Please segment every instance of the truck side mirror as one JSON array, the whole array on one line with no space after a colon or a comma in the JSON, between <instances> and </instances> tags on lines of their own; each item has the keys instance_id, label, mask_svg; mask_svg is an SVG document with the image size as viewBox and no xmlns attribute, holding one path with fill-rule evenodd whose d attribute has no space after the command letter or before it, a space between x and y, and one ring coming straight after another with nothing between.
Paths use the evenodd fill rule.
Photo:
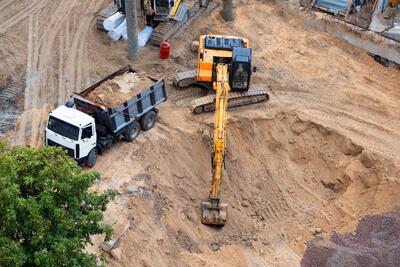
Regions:
<instances>
[{"instance_id":1,"label":"truck side mirror","mask_svg":"<svg viewBox=\"0 0 400 267\"><path fill-rule=\"evenodd\" d=\"M66 107L71 108L74 106L74 102L71 98L70 100L68 100L65 104Z\"/></svg>"},{"instance_id":2,"label":"truck side mirror","mask_svg":"<svg viewBox=\"0 0 400 267\"><path fill-rule=\"evenodd\" d=\"M255 66L253 66L253 71L252 69L253 73L257 72L257 67Z\"/></svg>"}]
</instances>

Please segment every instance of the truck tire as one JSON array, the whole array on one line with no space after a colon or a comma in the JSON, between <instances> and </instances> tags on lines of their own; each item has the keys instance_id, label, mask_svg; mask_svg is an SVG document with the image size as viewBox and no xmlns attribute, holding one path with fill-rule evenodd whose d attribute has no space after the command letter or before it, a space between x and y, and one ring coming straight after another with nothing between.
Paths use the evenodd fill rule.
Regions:
<instances>
[{"instance_id":1,"label":"truck tire","mask_svg":"<svg viewBox=\"0 0 400 267\"><path fill-rule=\"evenodd\" d=\"M147 131L154 127L156 120L157 114L154 110L147 112L141 119L141 128L143 131Z\"/></svg>"},{"instance_id":2,"label":"truck tire","mask_svg":"<svg viewBox=\"0 0 400 267\"><path fill-rule=\"evenodd\" d=\"M135 121L135 122L132 123L127 130L124 135L124 139L129 142L131 142L139 135L140 131L140 127L139 123Z\"/></svg>"},{"instance_id":3,"label":"truck tire","mask_svg":"<svg viewBox=\"0 0 400 267\"><path fill-rule=\"evenodd\" d=\"M89 153L87 159L86 165L91 168L95 166L97 159L97 148L93 148Z\"/></svg>"}]
</instances>

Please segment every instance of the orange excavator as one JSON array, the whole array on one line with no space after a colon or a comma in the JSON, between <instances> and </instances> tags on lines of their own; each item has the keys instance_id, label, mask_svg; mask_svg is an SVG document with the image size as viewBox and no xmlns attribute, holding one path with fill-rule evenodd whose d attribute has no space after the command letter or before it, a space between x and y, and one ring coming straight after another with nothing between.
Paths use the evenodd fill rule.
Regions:
<instances>
[{"instance_id":1,"label":"orange excavator","mask_svg":"<svg viewBox=\"0 0 400 267\"><path fill-rule=\"evenodd\" d=\"M198 69L179 73L174 76L174 83L177 88L180 89L196 84L209 89L213 89L216 93L194 100L192 103L193 112L197 114L208 111L215 110L212 155L212 186L208 201L202 203L202 223L208 225L214 225L223 226L226 222L228 205L220 202L221 186L221 181L223 173L225 156L226 138L227 108L257 103L268 100L269 96L266 90L262 88L250 88L251 75L256 69L252 67L252 50L247 39L233 36L205 35L200 37L199 41L198 56Z\"/></svg>"}]
</instances>

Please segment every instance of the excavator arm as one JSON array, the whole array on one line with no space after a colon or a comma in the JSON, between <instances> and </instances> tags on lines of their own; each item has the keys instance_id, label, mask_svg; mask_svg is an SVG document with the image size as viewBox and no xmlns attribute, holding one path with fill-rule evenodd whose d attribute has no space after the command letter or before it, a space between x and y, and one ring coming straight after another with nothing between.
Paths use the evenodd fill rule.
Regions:
<instances>
[{"instance_id":1,"label":"excavator arm","mask_svg":"<svg viewBox=\"0 0 400 267\"><path fill-rule=\"evenodd\" d=\"M227 117L228 99L230 90L229 81L228 65L220 62L216 67L216 81L212 84L216 92L215 103L214 131L212 153L212 187L208 202L202 202L202 223L209 225L225 225L227 214L227 204L220 204L220 188L225 156L226 136L226 125Z\"/></svg>"}]
</instances>

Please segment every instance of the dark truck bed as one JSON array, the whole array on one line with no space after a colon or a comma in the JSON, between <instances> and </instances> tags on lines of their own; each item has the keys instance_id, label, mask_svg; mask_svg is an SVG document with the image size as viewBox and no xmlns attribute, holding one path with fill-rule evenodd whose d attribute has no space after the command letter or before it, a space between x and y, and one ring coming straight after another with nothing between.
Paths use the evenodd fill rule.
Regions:
<instances>
[{"instance_id":1,"label":"dark truck bed","mask_svg":"<svg viewBox=\"0 0 400 267\"><path fill-rule=\"evenodd\" d=\"M108 128L112 133L117 134L124 130L124 128L134 121L139 120L141 116L154 109L161 103L167 100L167 97L164 78L158 80L148 75L145 76L155 82L149 87L141 89L140 93L134 96L130 99L121 103L114 107L108 107L98 103L94 100L88 97L89 93L95 90L108 81L118 76L123 75L128 72L138 73L129 65L112 74L90 87L79 93L73 93L72 97L77 109L95 118L96 122Z\"/></svg>"}]
</instances>

